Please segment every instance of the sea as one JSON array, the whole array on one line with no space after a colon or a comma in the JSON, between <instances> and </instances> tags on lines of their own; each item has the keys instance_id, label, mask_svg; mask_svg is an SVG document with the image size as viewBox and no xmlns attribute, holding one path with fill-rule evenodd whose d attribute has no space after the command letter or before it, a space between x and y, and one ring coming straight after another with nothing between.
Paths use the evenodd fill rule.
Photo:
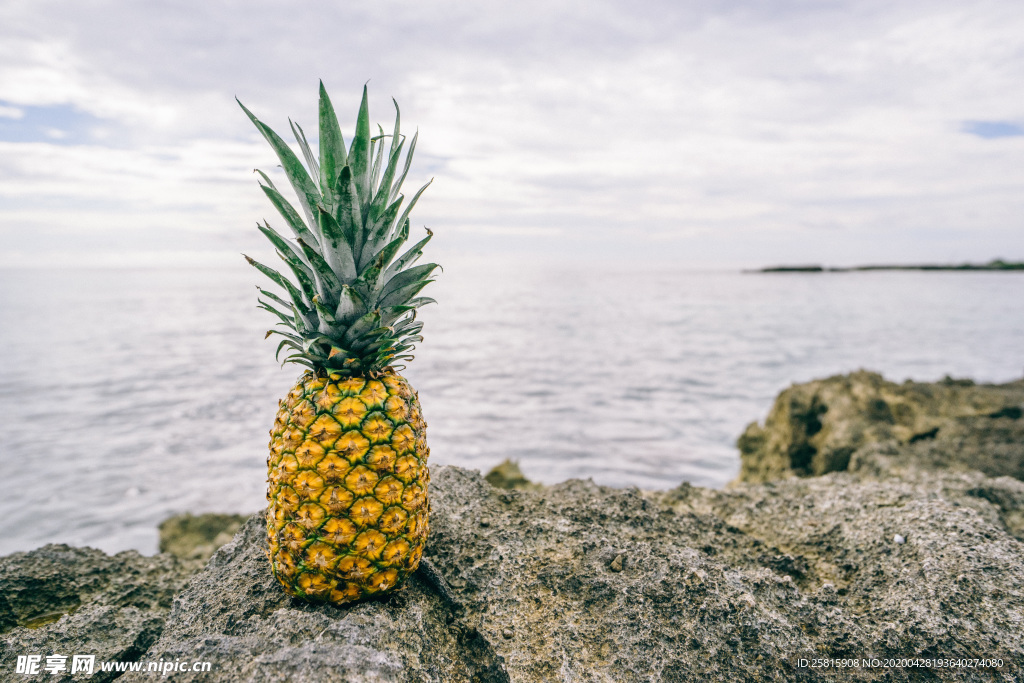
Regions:
<instances>
[{"instance_id":1,"label":"sea","mask_svg":"<svg viewBox=\"0 0 1024 683\"><path fill-rule=\"evenodd\" d=\"M432 465L455 465L485 472L507 458L517 461L527 478L547 484L580 477L614 487L669 488L684 483L721 488L739 473L736 439L749 422L763 420L779 391L794 383L867 368L894 380L936 381L946 376L1001 383L1024 376L1024 272L936 272L752 273L660 267L470 263L448 269L424 292L441 302L422 309L425 339L405 374L418 391L427 422ZM278 402L302 370L274 362L274 341L263 339L273 320L255 307L257 273L242 265L215 269L0 269L0 555L54 543L156 553L159 521L182 512L250 513L264 507L266 443Z\"/></svg>"}]
</instances>

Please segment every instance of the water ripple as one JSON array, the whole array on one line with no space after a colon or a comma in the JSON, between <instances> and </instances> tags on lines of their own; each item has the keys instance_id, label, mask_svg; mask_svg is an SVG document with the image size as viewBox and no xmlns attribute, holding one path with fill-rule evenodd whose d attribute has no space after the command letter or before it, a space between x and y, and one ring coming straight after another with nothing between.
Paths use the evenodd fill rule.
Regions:
<instances>
[{"instance_id":1,"label":"water ripple","mask_svg":"<svg viewBox=\"0 0 1024 683\"><path fill-rule=\"evenodd\" d=\"M407 375L419 392L430 427L432 462L486 470L507 457L517 458L529 478L549 483L579 476L615 486L668 487L683 481L720 487L739 471L734 441L748 421L763 418L777 392L794 382L867 367L893 379L936 380L947 374L991 381L1013 380L1024 372L1024 273L868 273L804 276L534 268L512 273L493 268L449 268L431 293L442 305L423 310L427 337ZM92 545L111 551L132 547L151 553L156 547L155 524L170 514L186 511L248 512L263 506L267 433L278 403L298 374L273 362L273 341L261 341L269 322L254 306L253 273L241 268L231 271L0 271L0 334L4 360L0 367L0 477L8 493L0 503L0 555L54 541Z\"/></svg>"}]
</instances>

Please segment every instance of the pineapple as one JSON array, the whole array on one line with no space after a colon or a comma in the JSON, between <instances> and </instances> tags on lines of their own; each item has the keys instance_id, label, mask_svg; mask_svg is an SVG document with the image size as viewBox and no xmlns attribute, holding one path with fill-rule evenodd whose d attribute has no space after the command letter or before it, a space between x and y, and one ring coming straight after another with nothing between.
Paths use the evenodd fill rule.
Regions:
<instances>
[{"instance_id":1,"label":"pineapple","mask_svg":"<svg viewBox=\"0 0 1024 683\"><path fill-rule=\"evenodd\" d=\"M280 405L269 441L267 529L271 570L288 594L313 601L343 604L398 587L418 566L428 532L428 450L418 395L401 375L399 362L408 361L423 325L416 320L417 308L434 300L417 295L430 279L437 264L414 265L433 233L399 254L409 235L409 213L428 184L421 188L402 211L401 185L408 172L418 136L412 136L401 170L399 162L405 145L397 102L393 134L371 136L365 86L351 147L346 149L334 109L321 82L319 96L319 154L315 157L300 126L289 121L306 166L282 139L241 104L243 110L274 149L299 200L300 215L262 171L262 189L295 236L288 240L264 222L259 228L275 247L294 279L246 257L249 262L280 288L279 294L260 288L259 306L277 317L279 329L266 333L283 336L276 353L307 369Z\"/></svg>"}]
</instances>

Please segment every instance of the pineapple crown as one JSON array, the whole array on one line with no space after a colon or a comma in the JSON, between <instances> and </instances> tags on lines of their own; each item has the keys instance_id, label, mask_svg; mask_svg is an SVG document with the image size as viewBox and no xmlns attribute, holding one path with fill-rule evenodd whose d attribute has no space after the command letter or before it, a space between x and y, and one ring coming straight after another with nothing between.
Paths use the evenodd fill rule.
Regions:
<instances>
[{"instance_id":1,"label":"pineapple crown","mask_svg":"<svg viewBox=\"0 0 1024 683\"><path fill-rule=\"evenodd\" d=\"M393 133L371 137L366 86L363 91L354 137L347 151L332 103L321 81L319 92L319 155L315 157L301 127L288 120L309 171L284 140L239 102L240 106L275 151L298 199L304 219L261 170L260 186L294 234L294 240L284 238L265 222L257 227L270 240L294 277L294 281L247 256L246 260L286 292L287 299L258 286L260 307L277 316L281 329L266 332L284 337L277 349L277 358L285 348L290 351L283 361L301 364L315 372L376 376L397 361L411 361L415 343L421 341L422 322L416 321L416 309L435 300L416 296L429 281L438 264L415 265L432 233L398 255L409 236L409 213L430 182L418 190L403 211L400 189L410 167L418 133L411 139L400 175L396 177L406 138L400 133L400 112L397 106Z\"/></svg>"}]
</instances>

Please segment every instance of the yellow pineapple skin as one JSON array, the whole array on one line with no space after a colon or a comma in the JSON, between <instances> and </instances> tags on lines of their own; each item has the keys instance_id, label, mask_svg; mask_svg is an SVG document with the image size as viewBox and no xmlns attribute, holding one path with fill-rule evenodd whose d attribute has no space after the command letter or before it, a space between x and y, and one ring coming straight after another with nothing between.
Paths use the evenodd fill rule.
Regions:
<instances>
[{"instance_id":1,"label":"yellow pineapple skin","mask_svg":"<svg viewBox=\"0 0 1024 683\"><path fill-rule=\"evenodd\" d=\"M417 395L406 380L388 369L376 378L343 377L337 374L322 376L307 372L280 403L271 436L268 460L267 521L270 560L273 573L288 594L313 601L342 604L377 595L401 585L418 567L427 538L429 517L426 430Z\"/></svg>"}]
</instances>

